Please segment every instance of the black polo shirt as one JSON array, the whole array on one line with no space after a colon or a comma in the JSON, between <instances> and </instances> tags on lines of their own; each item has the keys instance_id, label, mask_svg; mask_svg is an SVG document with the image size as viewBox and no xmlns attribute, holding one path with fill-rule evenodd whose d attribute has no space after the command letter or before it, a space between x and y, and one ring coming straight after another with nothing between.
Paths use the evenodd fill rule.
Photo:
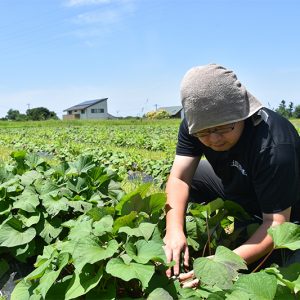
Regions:
<instances>
[{"instance_id":1,"label":"black polo shirt","mask_svg":"<svg viewBox=\"0 0 300 300\"><path fill-rule=\"evenodd\" d=\"M180 126L176 151L176 155L191 156L200 156L204 155L212 166L217 176L221 179L224 186L226 198L235 201L241 205L251 214L261 215L261 213L276 213L292 206L292 212L291 221L300 221L300 139L296 130L288 120L271 110L264 108L251 117L245 120L245 126L242 134L238 142L230 150L221 152L212 150L204 145L196 138L189 134L186 120L183 120Z\"/></svg>"}]
</instances>

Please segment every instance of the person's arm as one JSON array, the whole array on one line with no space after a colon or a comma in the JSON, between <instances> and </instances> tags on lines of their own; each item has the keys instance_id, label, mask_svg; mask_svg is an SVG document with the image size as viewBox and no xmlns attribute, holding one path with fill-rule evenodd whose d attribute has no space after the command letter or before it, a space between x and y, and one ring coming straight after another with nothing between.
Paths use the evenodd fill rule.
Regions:
<instances>
[{"instance_id":1,"label":"person's arm","mask_svg":"<svg viewBox=\"0 0 300 300\"><path fill-rule=\"evenodd\" d=\"M290 218L291 208L288 208L283 211L278 213L270 214L263 214L263 222L254 234L245 243L234 250L233 251L240 256L245 260L247 264L254 262L265 255L272 250L273 246L273 242L271 236L266 232L269 228L289 221ZM199 286L199 279L195 278L194 271L191 271L187 273L180 274L179 280L184 288L193 288Z\"/></svg>"},{"instance_id":2,"label":"person's arm","mask_svg":"<svg viewBox=\"0 0 300 300\"><path fill-rule=\"evenodd\" d=\"M252 236L245 243L234 250L234 252L240 256L245 260L247 264L254 262L265 255L272 250L273 246L273 242L271 236L266 232L269 228L289 221L290 218L291 208L288 208L283 211L277 213L269 214L263 214L263 222Z\"/></svg>"},{"instance_id":3,"label":"person's arm","mask_svg":"<svg viewBox=\"0 0 300 300\"><path fill-rule=\"evenodd\" d=\"M189 192L189 186L199 162L199 157L193 157L176 155L175 158L166 187L167 200L166 205L166 234L164 239L165 245L165 251L168 263L173 260L177 263L173 268L174 275L179 275L179 269L181 253L184 252L184 265L187 269L189 256L186 238L184 233L185 215ZM173 272L170 268L166 273L169 278Z\"/></svg>"}]
</instances>

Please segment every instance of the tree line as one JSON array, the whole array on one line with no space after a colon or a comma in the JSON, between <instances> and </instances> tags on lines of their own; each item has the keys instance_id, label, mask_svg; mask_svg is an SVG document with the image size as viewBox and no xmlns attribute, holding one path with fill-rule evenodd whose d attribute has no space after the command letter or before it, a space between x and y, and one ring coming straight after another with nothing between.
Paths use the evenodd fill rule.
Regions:
<instances>
[{"instance_id":1,"label":"tree line","mask_svg":"<svg viewBox=\"0 0 300 300\"><path fill-rule=\"evenodd\" d=\"M291 100L287 106L286 100L282 100L277 108L270 108L273 110L284 117L289 118L300 118L300 105L294 106L294 104ZM151 119L165 119L170 118L170 114L167 111L163 110L160 110L156 111L151 111L145 114L143 117Z\"/></svg>"},{"instance_id":2,"label":"tree line","mask_svg":"<svg viewBox=\"0 0 300 300\"><path fill-rule=\"evenodd\" d=\"M19 121L39 121L52 119L56 120L59 119L54 111L48 111L50 110L44 107L36 107L38 108L27 109L26 114L23 114L18 111L20 110L9 109L9 110L6 115L2 120Z\"/></svg>"},{"instance_id":3,"label":"tree line","mask_svg":"<svg viewBox=\"0 0 300 300\"><path fill-rule=\"evenodd\" d=\"M294 106L294 104L293 102L289 102L288 106L285 100L282 100L279 105L278 108L275 109L276 112L283 116L287 118L300 118L300 105Z\"/></svg>"},{"instance_id":4,"label":"tree line","mask_svg":"<svg viewBox=\"0 0 300 300\"><path fill-rule=\"evenodd\" d=\"M44 107L36 107L38 108L27 109L26 114L19 113L19 110L9 109L6 116L0 120L21 121L39 121L52 119L56 120L59 119L55 112L48 109ZM295 106L292 101L287 104L285 100L282 100L277 108L273 108L276 112L283 116L287 118L300 118L300 105ZM159 119L170 118L170 115L165 111L157 111L153 112L150 112L143 116L152 119Z\"/></svg>"}]
</instances>

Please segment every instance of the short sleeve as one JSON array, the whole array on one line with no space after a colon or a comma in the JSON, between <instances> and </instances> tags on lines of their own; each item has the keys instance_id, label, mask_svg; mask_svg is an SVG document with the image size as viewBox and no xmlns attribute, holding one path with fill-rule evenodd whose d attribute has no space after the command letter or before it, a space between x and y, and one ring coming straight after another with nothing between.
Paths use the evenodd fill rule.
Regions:
<instances>
[{"instance_id":1,"label":"short sleeve","mask_svg":"<svg viewBox=\"0 0 300 300\"><path fill-rule=\"evenodd\" d=\"M181 123L179 130L178 136L178 140L176 149L176 153L177 155L190 156L192 157L197 156L202 156L203 152L202 149L202 145L200 141L195 137L189 134L188 129L188 127L185 118Z\"/></svg>"},{"instance_id":2,"label":"short sleeve","mask_svg":"<svg viewBox=\"0 0 300 300\"><path fill-rule=\"evenodd\" d=\"M290 144L279 144L274 147L265 149L261 152L257 161L253 167L255 169L253 173L254 175L253 181L255 190L261 209L262 213L277 213L293 205L298 201L300 192L299 163L295 147Z\"/></svg>"}]
</instances>

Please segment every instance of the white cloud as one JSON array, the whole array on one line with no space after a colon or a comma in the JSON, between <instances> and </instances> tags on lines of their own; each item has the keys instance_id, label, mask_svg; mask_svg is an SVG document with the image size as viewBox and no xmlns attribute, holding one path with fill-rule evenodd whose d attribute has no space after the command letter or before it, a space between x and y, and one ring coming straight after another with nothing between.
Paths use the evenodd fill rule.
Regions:
<instances>
[{"instance_id":1,"label":"white cloud","mask_svg":"<svg viewBox=\"0 0 300 300\"><path fill-rule=\"evenodd\" d=\"M93 5L105 5L110 4L119 3L123 5L127 5L130 4L136 0L66 0L65 2L65 6L70 7L90 6Z\"/></svg>"},{"instance_id":2,"label":"white cloud","mask_svg":"<svg viewBox=\"0 0 300 300\"><path fill-rule=\"evenodd\" d=\"M69 0L65 2L65 5L70 7L81 6L93 5L106 4L112 2L112 0Z\"/></svg>"},{"instance_id":3,"label":"white cloud","mask_svg":"<svg viewBox=\"0 0 300 300\"><path fill-rule=\"evenodd\" d=\"M89 47L95 46L106 41L117 28L120 29L120 26L123 26L128 18L132 17L136 10L135 1L137 0L69 0L65 3L68 7L85 6L85 9L80 11L80 12L70 20L76 27L68 33L82 40L85 45ZM93 4L93 8L88 7Z\"/></svg>"},{"instance_id":4,"label":"white cloud","mask_svg":"<svg viewBox=\"0 0 300 300\"><path fill-rule=\"evenodd\" d=\"M118 10L107 9L109 10L101 11L94 11L86 13L80 14L76 17L75 21L78 23L85 24L99 23L106 24L111 24L116 23L121 20L121 12Z\"/></svg>"}]
</instances>

